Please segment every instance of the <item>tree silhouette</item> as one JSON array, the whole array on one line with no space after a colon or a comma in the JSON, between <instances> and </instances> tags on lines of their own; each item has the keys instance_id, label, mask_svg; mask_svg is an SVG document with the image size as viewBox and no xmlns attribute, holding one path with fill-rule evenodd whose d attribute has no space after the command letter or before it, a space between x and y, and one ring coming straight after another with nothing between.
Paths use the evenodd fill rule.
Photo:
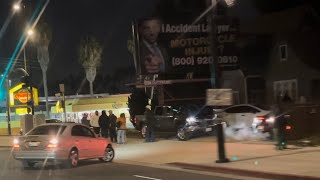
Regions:
<instances>
[{"instance_id":1,"label":"tree silhouette","mask_svg":"<svg viewBox=\"0 0 320 180\"><path fill-rule=\"evenodd\" d=\"M97 68L98 67L100 66L102 57L103 49L101 45L99 44L95 38L91 36L87 36L81 40L79 51L79 60L82 65L84 68L86 73L86 77L89 82L90 86L90 93L93 97L93 81L95 80Z\"/></svg>"}]
</instances>

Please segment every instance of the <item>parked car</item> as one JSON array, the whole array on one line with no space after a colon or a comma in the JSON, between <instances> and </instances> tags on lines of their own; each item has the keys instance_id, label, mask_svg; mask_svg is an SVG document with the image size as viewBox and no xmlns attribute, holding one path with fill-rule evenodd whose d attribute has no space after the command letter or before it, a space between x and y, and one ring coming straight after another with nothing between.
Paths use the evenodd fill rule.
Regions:
<instances>
[{"instance_id":1,"label":"parked car","mask_svg":"<svg viewBox=\"0 0 320 180\"><path fill-rule=\"evenodd\" d=\"M271 132L275 118L276 117L272 116L271 111L265 110L256 106L255 106L248 104L239 104L241 105L236 105L226 108L220 112L219 111L219 116L225 123L226 121L227 126L231 127L235 130L239 130L242 129L247 128L251 129L256 132L258 131L265 132Z\"/></svg>"},{"instance_id":2,"label":"parked car","mask_svg":"<svg viewBox=\"0 0 320 180\"><path fill-rule=\"evenodd\" d=\"M45 123L62 123L62 121L57 119L47 119L46 118ZM19 134L22 135L23 135L23 129L20 129Z\"/></svg>"},{"instance_id":3,"label":"parked car","mask_svg":"<svg viewBox=\"0 0 320 180\"><path fill-rule=\"evenodd\" d=\"M24 167L33 167L37 162L46 161L51 161L55 163L62 163L69 168L77 166L79 160L98 158L100 161L107 162L111 162L113 159L115 154L111 142L107 139L99 137L87 126L77 123L47 123L34 128L23 136L14 139L13 156L16 160L20 160Z\"/></svg>"},{"instance_id":4,"label":"parked car","mask_svg":"<svg viewBox=\"0 0 320 180\"><path fill-rule=\"evenodd\" d=\"M156 121L155 124L155 131L162 132L177 132L178 128L185 124L187 116L184 112L174 108L170 106L158 106L154 108L154 113ZM146 130L146 120L145 115L136 115L135 118L135 128L141 132L141 135L144 139L145 136Z\"/></svg>"},{"instance_id":5,"label":"parked car","mask_svg":"<svg viewBox=\"0 0 320 180\"><path fill-rule=\"evenodd\" d=\"M194 116L192 116L192 115L186 119L186 121L183 125L179 127L177 132L177 136L179 140L188 140L193 137L209 134L213 134L214 132L214 125L219 122L217 120L217 115L213 108L209 106L207 106L200 110L201 111Z\"/></svg>"}]
</instances>

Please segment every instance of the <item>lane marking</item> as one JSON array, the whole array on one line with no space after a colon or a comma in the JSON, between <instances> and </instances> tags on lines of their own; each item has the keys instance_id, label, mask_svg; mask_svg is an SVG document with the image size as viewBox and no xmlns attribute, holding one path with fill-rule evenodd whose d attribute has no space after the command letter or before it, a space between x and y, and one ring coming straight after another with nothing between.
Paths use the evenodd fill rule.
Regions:
<instances>
[{"instance_id":1,"label":"lane marking","mask_svg":"<svg viewBox=\"0 0 320 180\"><path fill-rule=\"evenodd\" d=\"M135 177L146 179L155 180L163 180L161 179L160 179L149 177L137 175L132 175Z\"/></svg>"}]
</instances>

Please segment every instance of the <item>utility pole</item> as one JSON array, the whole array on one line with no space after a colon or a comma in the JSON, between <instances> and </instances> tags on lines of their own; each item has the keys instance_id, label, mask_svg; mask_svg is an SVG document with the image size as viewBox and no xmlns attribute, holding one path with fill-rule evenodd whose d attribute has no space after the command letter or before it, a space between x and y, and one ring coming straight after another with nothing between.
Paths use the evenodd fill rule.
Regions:
<instances>
[{"instance_id":1,"label":"utility pole","mask_svg":"<svg viewBox=\"0 0 320 180\"><path fill-rule=\"evenodd\" d=\"M7 74L7 81L6 85L7 95L7 114L8 120L7 118L8 124L8 135L11 135L11 116L10 101L10 96L9 92L10 88L10 81L8 77L9 77Z\"/></svg>"},{"instance_id":2,"label":"utility pole","mask_svg":"<svg viewBox=\"0 0 320 180\"><path fill-rule=\"evenodd\" d=\"M63 96L63 101L62 99L63 103L63 107L64 115L65 122L67 122L66 107L65 96L65 89L64 84L59 84L60 92L61 92Z\"/></svg>"}]
</instances>

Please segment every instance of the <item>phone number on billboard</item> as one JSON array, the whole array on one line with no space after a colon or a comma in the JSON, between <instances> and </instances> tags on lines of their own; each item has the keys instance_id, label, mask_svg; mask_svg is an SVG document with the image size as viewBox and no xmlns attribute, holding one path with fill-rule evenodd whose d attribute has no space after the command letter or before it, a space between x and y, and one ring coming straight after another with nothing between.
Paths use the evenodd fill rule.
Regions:
<instances>
[{"instance_id":1,"label":"phone number on billboard","mask_svg":"<svg viewBox=\"0 0 320 180\"><path fill-rule=\"evenodd\" d=\"M195 60L195 57L191 56L189 57L181 57L183 58L176 57L172 57L172 65L175 66L183 66L188 65L192 66L196 64L195 63L198 65L213 64L214 60L212 56L198 57ZM219 56L218 59L218 64L231 64L238 63L238 57L236 56Z\"/></svg>"}]
</instances>

